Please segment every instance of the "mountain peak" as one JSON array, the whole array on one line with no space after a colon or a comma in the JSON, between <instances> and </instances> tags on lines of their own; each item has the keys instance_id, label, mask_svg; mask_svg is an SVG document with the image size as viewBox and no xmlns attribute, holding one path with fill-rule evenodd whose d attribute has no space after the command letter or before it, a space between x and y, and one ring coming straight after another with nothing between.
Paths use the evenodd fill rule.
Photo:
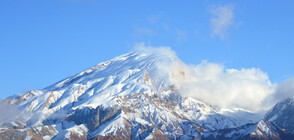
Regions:
<instances>
[{"instance_id":1,"label":"mountain peak","mask_svg":"<svg viewBox=\"0 0 294 140\"><path fill-rule=\"evenodd\" d=\"M265 119L274 123L283 128L292 131L290 132L294 132L294 100L290 98L285 98L279 102L265 115Z\"/></svg>"},{"instance_id":2,"label":"mountain peak","mask_svg":"<svg viewBox=\"0 0 294 140\"><path fill-rule=\"evenodd\" d=\"M182 82L181 84L187 84L178 80L186 81L191 79L189 71L185 71L185 67L172 51L165 48L155 49L133 52L119 56L76 74L58 82L42 90L32 90L24 94L10 97L2 101L7 105L11 105L21 110L19 114L26 113L27 117L15 120L11 119L7 121L0 122L0 139L8 134L17 139L34 138L60 139L64 138L73 139L102 139L106 138L111 139L150 139L159 137L163 139L184 139L188 138L193 139L209 138L211 136L222 135L225 130L230 130L230 133L245 131L247 135L252 129L260 124L247 123L253 121L238 119L237 117L222 114L209 105L204 102L192 97L183 97L175 82ZM229 138L240 138L246 134L242 134Z\"/></svg>"}]
</instances>

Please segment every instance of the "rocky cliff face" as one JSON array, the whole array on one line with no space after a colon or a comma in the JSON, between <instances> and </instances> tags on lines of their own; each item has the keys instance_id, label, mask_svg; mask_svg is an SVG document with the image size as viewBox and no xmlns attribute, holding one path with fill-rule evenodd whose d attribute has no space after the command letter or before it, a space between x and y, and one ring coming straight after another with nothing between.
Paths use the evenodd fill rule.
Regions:
<instances>
[{"instance_id":1,"label":"rocky cliff face","mask_svg":"<svg viewBox=\"0 0 294 140\"><path fill-rule=\"evenodd\" d=\"M170 73L166 73L157 68L158 62L168 63L175 59L170 56L166 56L154 53L129 53L100 64L75 75L65 79L42 90L32 90L26 93L9 97L0 102L6 106L15 106L19 113L11 117L6 118L0 122L0 139L81 139L283 139L293 137L292 133L279 127L284 127L285 122L289 122L290 118L282 118L286 120L280 123L271 117L276 114L286 115L273 109L273 113L268 113L266 120L257 121L230 117L219 112L209 105L199 100L189 97L182 97L178 90L169 78ZM292 127L287 125L286 127L292 130ZM291 114L286 114L291 118Z\"/></svg>"}]
</instances>

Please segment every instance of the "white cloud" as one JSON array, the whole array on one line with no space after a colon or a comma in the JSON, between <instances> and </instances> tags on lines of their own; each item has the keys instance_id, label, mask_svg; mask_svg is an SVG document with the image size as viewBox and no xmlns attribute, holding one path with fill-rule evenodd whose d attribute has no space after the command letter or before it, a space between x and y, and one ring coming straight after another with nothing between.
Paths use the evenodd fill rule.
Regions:
<instances>
[{"instance_id":1,"label":"white cloud","mask_svg":"<svg viewBox=\"0 0 294 140\"><path fill-rule=\"evenodd\" d=\"M211 22L212 34L213 36L217 35L221 37L220 38L224 39L228 29L230 25L233 25L234 14L233 9L234 11L234 7L230 5L225 5L223 6L212 6L214 7L210 9L210 13L212 14Z\"/></svg>"},{"instance_id":2,"label":"white cloud","mask_svg":"<svg viewBox=\"0 0 294 140\"><path fill-rule=\"evenodd\" d=\"M169 83L173 83L178 90L181 95L185 97L193 97L209 104L213 106L224 108L229 108L233 109L239 108L251 111L257 111L261 109L267 109L274 104L264 104L264 101L267 97L272 96L276 89L276 85L271 83L269 79L267 74L257 68L228 69L223 66L223 65L215 63L211 63L204 61L197 65L188 65L181 61L176 55L170 48L143 48L144 44L141 44L141 50L150 53L162 53L158 56L165 56L170 57L165 60L161 58L157 65L160 75L165 76L168 74Z\"/></svg>"},{"instance_id":3,"label":"white cloud","mask_svg":"<svg viewBox=\"0 0 294 140\"><path fill-rule=\"evenodd\" d=\"M274 93L275 89L275 85L271 84L271 83L267 75L259 69L255 68L251 68L247 69L243 68L238 70L236 69L225 69L223 65L214 63L210 63L203 61L202 63L195 66L185 66L187 67L180 66L179 68L182 73L185 73L185 77L181 76L173 76L172 78L174 82L179 89L180 93L184 96L189 96L194 97L203 101L211 105L216 106L223 108L240 108L252 111L255 111L269 107L270 106L264 106L263 101L266 97Z\"/></svg>"}]
</instances>

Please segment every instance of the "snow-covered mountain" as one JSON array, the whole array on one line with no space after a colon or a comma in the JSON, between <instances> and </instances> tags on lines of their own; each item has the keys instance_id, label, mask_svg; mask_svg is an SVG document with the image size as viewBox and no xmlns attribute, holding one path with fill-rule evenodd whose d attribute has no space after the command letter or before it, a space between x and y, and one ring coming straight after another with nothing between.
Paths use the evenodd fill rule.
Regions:
<instances>
[{"instance_id":1,"label":"snow-covered mountain","mask_svg":"<svg viewBox=\"0 0 294 140\"><path fill-rule=\"evenodd\" d=\"M285 129L293 133L294 131L294 100L290 98L286 98L278 103L265 115L265 119L272 122Z\"/></svg>"},{"instance_id":2,"label":"snow-covered mountain","mask_svg":"<svg viewBox=\"0 0 294 140\"><path fill-rule=\"evenodd\" d=\"M178 60L173 55L153 52L133 52L117 57L74 75L41 90L31 90L23 94L13 96L6 98L1 101L2 106L13 108L17 111L17 114L8 115L11 109L0 114L8 114L0 120L0 139L109 139L252 139L283 139L292 137L293 127L284 124L284 122L278 123L276 115L291 115L292 114L284 114L273 108L272 113L268 113L264 120L256 120L256 115L245 111L223 112L215 109L211 106L201 101L191 97L182 97L170 76L174 74L166 70L165 64L172 64ZM181 70L175 73L184 76L186 75ZM291 122L292 118L285 118L285 121ZM292 130L283 130L284 126Z\"/></svg>"}]
</instances>

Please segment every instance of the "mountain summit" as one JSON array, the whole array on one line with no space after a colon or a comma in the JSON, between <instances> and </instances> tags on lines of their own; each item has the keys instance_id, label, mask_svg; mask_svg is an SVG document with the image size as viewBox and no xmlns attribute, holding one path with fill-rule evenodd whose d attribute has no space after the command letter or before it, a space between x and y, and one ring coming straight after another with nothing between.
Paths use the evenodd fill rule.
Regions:
<instances>
[{"instance_id":1,"label":"mountain summit","mask_svg":"<svg viewBox=\"0 0 294 140\"><path fill-rule=\"evenodd\" d=\"M134 52L123 55L97 65L58 82L41 90L31 90L23 94L13 96L6 98L1 101L2 112L7 116L0 118L0 139L54 139L58 140L63 139L252 139L276 139L291 138L293 130L285 130L279 127L279 123L275 124L276 121L271 122L273 114L282 114L274 110L263 120L256 120L245 118L236 117L222 113L203 101L195 98L183 96L175 83L181 80L189 80L189 73L183 71L184 67L175 55L170 52L163 52L169 49L159 50L155 51L147 50L143 52ZM173 79L176 75L177 79Z\"/></svg>"}]
</instances>

